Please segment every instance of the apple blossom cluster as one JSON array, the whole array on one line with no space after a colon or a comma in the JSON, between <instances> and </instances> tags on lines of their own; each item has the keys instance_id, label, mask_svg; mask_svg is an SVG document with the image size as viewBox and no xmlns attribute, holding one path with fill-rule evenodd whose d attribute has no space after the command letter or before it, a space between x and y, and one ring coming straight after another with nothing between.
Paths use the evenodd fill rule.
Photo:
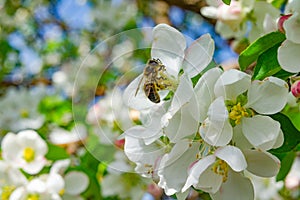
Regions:
<instances>
[{"instance_id":1,"label":"apple blossom cluster","mask_svg":"<svg viewBox=\"0 0 300 200\"><path fill-rule=\"evenodd\" d=\"M1 199L8 200L37 199L50 199L54 200L67 199L82 199L79 195L86 190L89 184L89 178L83 173L75 170L66 172L71 162L69 159L62 160L58 160L51 164L45 157L48 151L48 147L45 141L40 137L38 133L32 130L23 130L15 134L10 132L6 134L1 143L2 151L2 160L0 160L0 189ZM39 173L46 167L52 164L49 173Z\"/></svg>"},{"instance_id":2,"label":"apple blossom cluster","mask_svg":"<svg viewBox=\"0 0 300 200\"><path fill-rule=\"evenodd\" d=\"M122 100L122 91L118 88L114 90L107 92L107 94L93 105L90 108L87 114L86 119L87 123L91 126L93 133L98 136L99 142L98 147L102 146L104 151L112 151L106 154L112 155L113 158L110 158L109 163L105 166L107 174L100 178L101 186L101 192L104 197L108 197L117 196L124 199L140 200L146 191L147 187L150 183L150 180L142 177L132 172L134 171L134 164L128 159L124 153L124 139L119 139L122 130L127 129L133 125L133 121L138 118L138 112L134 111L128 112L128 108L124 104ZM99 158L103 163L106 162L105 158Z\"/></svg>"},{"instance_id":3,"label":"apple blossom cluster","mask_svg":"<svg viewBox=\"0 0 300 200\"><path fill-rule=\"evenodd\" d=\"M164 190L167 195L176 195L178 199L185 199L192 188L209 193L212 199L254 199L254 189L250 179L245 174L250 173L260 177L273 177L279 172L280 162L278 158L267 151L282 146L284 138L280 123L268 116L279 112L285 107L289 92L289 88L286 82L276 77L271 76L261 80L252 80L252 76L235 68L224 72L221 67L208 67L211 62L214 51L214 42L208 33L202 36L187 47L185 37L177 30L165 24L159 24L153 30L153 41L151 51L151 59L159 60L165 69L154 73L154 87L163 88L163 90L149 91L160 97L160 102L155 104L144 86L148 80L145 76L145 72L130 83L124 92L123 99L127 106L140 112L140 124L127 129L123 134L125 140L124 151L128 158L136 164L135 171L145 177L151 178Z\"/></svg>"}]
</instances>

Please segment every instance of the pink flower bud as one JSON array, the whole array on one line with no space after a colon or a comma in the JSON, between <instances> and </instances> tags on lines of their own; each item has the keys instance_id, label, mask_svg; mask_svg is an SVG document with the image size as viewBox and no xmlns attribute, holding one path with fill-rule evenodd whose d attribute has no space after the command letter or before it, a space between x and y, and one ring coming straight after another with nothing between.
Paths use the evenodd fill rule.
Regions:
<instances>
[{"instance_id":1,"label":"pink flower bud","mask_svg":"<svg viewBox=\"0 0 300 200\"><path fill-rule=\"evenodd\" d=\"M285 33L285 31L283 25L286 20L291 16L293 15L291 14L287 14L289 15L284 15L279 18L277 23L278 29L280 32Z\"/></svg>"},{"instance_id":2,"label":"pink flower bud","mask_svg":"<svg viewBox=\"0 0 300 200\"><path fill-rule=\"evenodd\" d=\"M125 139L121 139L119 140L115 140L114 145L115 143L115 146L121 149L124 149Z\"/></svg>"},{"instance_id":3,"label":"pink flower bud","mask_svg":"<svg viewBox=\"0 0 300 200\"><path fill-rule=\"evenodd\" d=\"M292 94L297 98L300 98L300 80L296 81L296 82L292 84L291 89Z\"/></svg>"}]
</instances>

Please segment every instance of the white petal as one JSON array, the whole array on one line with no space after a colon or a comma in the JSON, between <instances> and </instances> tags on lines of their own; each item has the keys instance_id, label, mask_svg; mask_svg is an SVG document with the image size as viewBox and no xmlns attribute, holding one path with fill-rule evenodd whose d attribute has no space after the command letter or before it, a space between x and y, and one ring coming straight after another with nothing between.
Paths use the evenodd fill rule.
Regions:
<instances>
[{"instance_id":1,"label":"white petal","mask_svg":"<svg viewBox=\"0 0 300 200\"><path fill-rule=\"evenodd\" d=\"M215 97L214 92L214 86L217 80L220 76L222 74L222 70L219 68L213 68L204 73L202 77L199 80L194 89L195 91L194 96L191 100L191 104L197 105L199 107L195 108L191 107L191 112L194 116L198 116L200 117L199 121L202 122L207 118L208 109L210 105L213 101ZM198 120L198 118L195 119Z\"/></svg>"},{"instance_id":2,"label":"white petal","mask_svg":"<svg viewBox=\"0 0 300 200\"><path fill-rule=\"evenodd\" d=\"M287 103L288 91L288 86L286 82L278 78L274 77L269 77L263 81L259 81L257 80L252 82L250 89L248 91L248 101L246 107L250 107L252 108L257 112L263 114L274 114L282 110L286 104Z\"/></svg>"},{"instance_id":3,"label":"white petal","mask_svg":"<svg viewBox=\"0 0 300 200\"><path fill-rule=\"evenodd\" d=\"M63 159L65 160L60 160L55 162L52 166L50 170L50 173L56 173L63 174L68 167L69 167L71 160L69 159Z\"/></svg>"},{"instance_id":4,"label":"white petal","mask_svg":"<svg viewBox=\"0 0 300 200\"><path fill-rule=\"evenodd\" d=\"M208 110L208 117L211 121L216 122L223 122L227 120L228 120L228 118L229 114L225 104L224 98L221 96L220 96L212 102Z\"/></svg>"},{"instance_id":5,"label":"white petal","mask_svg":"<svg viewBox=\"0 0 300 200\"><path fill-rule=\"evenodd\" d=\"M263 177L271 177L275 176L278 172L280 167L280 162L278 158L267 152L260 151L256 150L246 150L242 152L244 152L247 162L248 165L247 170L252 173L258 176Z\"/></svg>"},{"instance_id":6,"label":"white petal","mask_svg":"<svg viewBox=\"0 0 300 200\"><path fill-rule=\"evenodd\" d=\"M287 40L288 40L294 43L300 44L300 37L299 39L300 31L299 14L300 13L296 12L284 22L283 25L286 35Z\"/></svg>"},{"instance_id":7,"label":"white petal","mask_svg":"<svg viewBox=\"0 0 300 200\"><path fill-rule=\"evenodd\" d=\"M200 127L199 131L201 136L204 141L211 145L216 146L223 146L228 144L232 138L233 131L231 126L228 120L224 121L223 123L221 122L212 122L208 120L207 120L203 122L203 123Z\"/></svg>"},{"instance_id":8,"label":"white petal","mask_svg":"<svg viewBox=\"0 0 300 200\"><path fill-rule=\"evenodd\" d=\"M143 77L143 74L141 74L130 83L125 90L123 96L123 98L125 105L131 108L138 110L143 110L151 107L155 105L155 103L151 102L146 96L143 90L143 82L140 82ZM135 96L137 88L138 89L137 96L136 94Z\"/></svg>"},{"instance_id":9,"label":"white petal","mask_svg":"<svg viewBox=\"0 0 300 200\"><path fill-rule=\"evenodd\" d=\"M141 139L136 138L127 136L125 134L125 142L124 149L125 153L129 160L136 163L138 165L135 169L136 171L141 173L144 175L150 175L152 174L148 174L149 170L153 170L155 165L157 161L161 156L165 154L165 148L166 147L162 146L157 145L159 144L153 143L149 145L145 145L144 141Z\"/></svg>"},{"instance_id":10,"label":"white petal","mask_svg":"<svg viewBox=\"0 0 300 200\"><path fill-rule=\"evenodd\" d=\"M68 173L67 173L65 177L64 176L65 182L65 187L66 193L73 195L77 195L85 191L89 184L89 179L87 175L81 172L77 171L72 171Z\"/></svg>"},{"instance_id":11,"label":"white petal","mask_svg":"<svg viewBox=\"0 0 300 200\"><path fill-rule=\"evenodd\" d=\"M183 69L185 73L187 73L190 78L194 77L195 76L200 73L203 69L207 67L210 62L211 62L214 51L214 42L212 38L211 38L209 34L204 34L206 35L203 35L198 39L193 42L190 47L186 50L185 54L185 58L183 62Z\"/></svg>"},{"instance_id":12,"label":"white petal","mask_svg":"<svg viewBox=\"0 0 300 200\"><path fill-rule=\"evenodd\" d=\"M173 117L169 122L168 126L164 129L165 133L168 137L169 138L171 143L175 143L180 140L191 135L196 134L197 131L199 126L199 122L195 120L189 111L189 108L185 104Z\"/></svg>"},{"instance_id":13,"label":"white petal","mask_svg":"<svg viewBox=\"0 0 300 200\"><path fill-rule=\"evenodd\" d=\"M208 112L208 119L204 121L200 127L200 134L201 136L208 144L216 146L223 146L227 144L228 144L232 137L233 131L228 119L228 112L226 107L224 101L223 97L218 97L210 106Z\"/></svg>"},{"instance_id":14,"label":"white petal","mask_svg":"<svg viewBox=\"0 0 300 200\"><path fill-rule=\"evenodd\" d=\"M27 173L31 175L33 175L39 173L46 164L46 159L39 157L41 158L34 158L36 159L28 163L22 164L21 168Z\"/></svg>"},{"instance_id":15,"label":"white petal","mask_svg":"<svg viewBox=\"0 0 300 200\"><path fill-rule=\"evenodd\" d=\"M159 168L158 175L160 179L158 186L164 189L165 193L168 195L172 195L176 193L180 192L185 183L188 176L187 170L190 164L196 160L196 155L198 151L200 144L195 143L193 144L188 140L183 140L175 144L175 145L169 154L164 155L161 160Z\"/></svg>"},{"instance_id":16,"label":"white petal","mask_svg":"<svg viewBox=\"0 0 300 200\"><path fill-rule=\"evenodd\" d=\"M254 189L250 179L243 176L239 173L234 172L230 170L229 169L228 177L227 181L223 183L220 189L217 193L213 194L210 194L213 200L221 200L219 199L226 200L232 200L234 196L234 199L249 200L253 200L254 198Z\"/></svg>"},{"instance_id":17,"label":"white petal","mask_svg":"<svg viewBox=\"0 0 300 200\"><path fill-rule=\"evenodd\" d=\"M242 131L242 126L243 125L240 124L236 125L233 129L233 136L232 140L235 145L236 146L241 149L251 149L253 146L247 139L244 135Z\"/></svg>"},{"instance_id":18,"label":"white petal","mask_svg":"<svg viewBox=\"0 0 300 200\"><path fill-rule=\"evenodd\" d=\"M50 173L47 179L46 184L47 190L51 193L58 193L63 189L64 189L65 184L64 179L61 177L62 176L56 173Z\"/></svg>"},{"instance_id":19,"label":"white petal","mask_svg":"<svg viewBox=\"0 0 300 200\"><path fill-rule=\"evenodd\" d=\"M217 97L218 96L222 96L227 100L235 100L237 96L248 90L250 86L251 82L251 76L245 73L238 70L233 69L229 69L231 70L226 71L222 74L218 80L215 85L214 91Z\"/></svg>"},{"instance_id":20,"label":"white petal","mask_svg":"<svg viewBox=\"0 0 300 200\"><path fill-rule=\"evenodd\" d=\"M218 13L218 9L214 7L210 6L208 7L202 7L200 10L201 14L206 17L216 19L218 14L217 11Z\"/></svg>"},{"instance_id":21,"label":"white petal","mask_svg":"<svg viewBox=\"0 0 300 200\"><path fill-rule=\"evenodd\" d=\"M22 146L25 147L30 147L34 149L36 155L45 155L48 151L48 147L46 143L35 131L31 130L26 130L24 131L20 131L17 136L17 139Z\"/></svg>"},{"instance_id":22,"label":"white petal","mask_svg":"<svg viewBox=\"0 0 300 200\"><path fill-rule=\"evenodd\" d=\"M278 148L282 146L284 141L284 135L281 129L280 128L279 134L275 143L272 148L274 149Z\"/></svg>"},{"instance_id":23,"label":"white petal","mask_svg":"<svg viewBox=\"0 0 300 200\"><path fill-rule=\"evenodd\" d=\"M223 177L220 175L214 172L211 168L213 165L212 165L203 172L199 178L199 182L195 185L193 186L197 189L199 189L209 193L214 193L218 191L223 181Z\"/></svg>"},{"instance_id":24,"label":"white petal","mask_svg":"<svg viewBox=\"0 0 300 200\"><path fill-rule=\"evenodd\" d=\"M194 92L191 79L190 79L185 75L187 74L183 74L180 78L180 81L172 100L171 106L169 108L168 112L163 116L162 121L163 126L167 126L168 122L178 110L192 98Z\"/></svg>"},{"instance_id":25,"label":"white petal","mask_svg":"<svg viewBox=\"0 0 300 200\"><path fill-rule=\"evenodd\" d=\"M226 147L221 147L216 150L215 155L219 158L223 160L235 171L239 172L247 168L247 163L244 156L242 152L239 148L232 146L224 146Z\"/></svg>"},{"instance_id":26,"label":"white petal","mask_svg":"<svg viewBox=\"0 0 300 200\"><path fill-rule=\"evenodd\" d=\"M215 162L216 158L214 155L210 155L210 156L205 157L201 159L192 166L189 172L189 175L185 184L183 188L182 189L183 192L187 190L191 186L196 184L199 182L199 178L202 173L211 165Z\"/></svg>"},{"instance_id":27,"label":"white petal","mask_svg":"<svg viewBox=\"0 0 300 200\"><path fill-rule=\"evenodd\" d=\"M300 44L297 44L292 42L288 40L285 40L278 49L278 61L282 68L285 70L289 72L296 73L300 71L300 56L295 55L295 52L300 52Z\"/></svg>"},{"instance_id":28,"label":"white petal","mask_svg":"<svg viewBox=\"0 0 300 200\"><path fill-rule=\"evenodd\" d=\"M160 59L162 62L166 67L167 72L175 77L177 77L181 66L184 55L184 51L186 47L186 41L184 37L179 31L172 27L168 25L164 24L158 24L153 30L153 40L151 52L151 57L156 59Z\"/></svg>"},{"instance_id":29,"label":"white petal","mask_svg":"<svg viewBox=\"0 0 300 200\"><path fill-rule=\"evenodd\" d=\"M16 142L16 135L12 133L7 133L3 139L1 144L2 148L2 153L3 159L7 161L12 162L16 159L17 155L21 153L19 152L22 151Z\"/></svg>"},{"instance_id":30,"label":"white petal","mask_svg":"<svg viewBox=\"0 0 300 200\"><path fill-rule=\"evenodd\" d=\"M272 148L276 141L280 131L280 123L267 116L263 116L257 115L251 118L245 118L247 117L242 118L242 129L243 133L247 139L253 146L261 148L265 150Z\"/></svg>"}]
</instances>

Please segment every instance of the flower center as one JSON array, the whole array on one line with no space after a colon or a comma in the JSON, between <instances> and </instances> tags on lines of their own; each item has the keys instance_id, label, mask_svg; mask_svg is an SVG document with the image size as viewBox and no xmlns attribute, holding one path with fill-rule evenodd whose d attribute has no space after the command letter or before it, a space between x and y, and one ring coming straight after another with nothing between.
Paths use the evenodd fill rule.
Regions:
<instances>
[{"instance_id":1,"label":"flower center","mask_svg":"<svg viewBox=\"0 0 300 200\"><path fill-rule=\"evenodd\" d=\"M37 194L29 194L26 199L27 200L39 200L39 195Z\"/></svg>"},{"instance_id":2,"label":"flower center","mask_svg":"<svg viewBox=\"0 0 300 200\"><path fill-rule=\"evenodd\" d=\"M15 188L14 186L6 186L2 187L2 189L1 200L9 200L9 198L11 194Z\"/></svg>"},{"instance_id":3,"label":"flower center","mask_svg":"<svg viewBox=\"0 0 300 200\"><path fill-rule=\"evenodd\" d=\"M65 194L65 189L61 189L59 192L59 195L62 196L63 196L64 192Z\"/></svg>"},{"instance_id":4,"label":"flower center","mask_svg":"<svg viewBox=\"0 0 300 200\"><path fill-rule=\"evenodd\" d=\"M23 118L28 118L29 116L29 111L26 109L21 109L20 112L20 116Z\"/></svg>"},{"instance_id":5,"label":"flower center","mask_svg":"<svg viewBox=\"0 0 300 200\"><path fill-rule=\"evenodd\" d=\"M217 174L222 176L223 177L223 181L224 183L227 179L228 175L228 165L225 161L221 160L217 160L214 164L212 168L213 172Z\"/></svg>"},{"instance_id":6,"label":"flower center","mask_svg":"<svg viewBox=\"0 0 300 200\"><path fill-rule=\"evenodd\" d=\"M26 162L30 162L34 160L35 154L35 153L34 149L30 147L26 147L23 152L23 158L24 158Z\"/></svg>"}]
</instances>

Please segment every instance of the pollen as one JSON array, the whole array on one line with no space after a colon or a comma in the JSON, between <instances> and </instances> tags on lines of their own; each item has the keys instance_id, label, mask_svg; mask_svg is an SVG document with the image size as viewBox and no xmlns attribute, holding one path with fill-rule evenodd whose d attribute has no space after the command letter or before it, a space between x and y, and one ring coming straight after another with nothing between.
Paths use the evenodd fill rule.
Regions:
<instances>
[{"instance_id":1,"label":"pollen","mask_svg":"<svg viewBox=\"0 0 300 200\"><path fill-rule=\"evenodd\" d=\"M30 147L26 147L23 151L23 158L24 158L26 162L30 162L34 160L35 156L35 152L33 148Z\"/></svg>"},{"instance_id":2,"label":"pollen","mask_svg":"<svg viewBox=\"0 0 300 200\"><path fill-rule=\"evenodd\" d=\"M26 109L21 109L20 112L20 116L23 118L28 118L29 116L29 111Z\"/></svg>"},{"instance_id":3,"label":"pollen","mask_svg":"<svg viewBox=\"0 0 300 200\"><path fill-rule=\"evenodd\" d=\"M250 116L247 110L247 109L240 105L242 104L240 102L230 108L229 113L229 117L235 124L236 125L240 124L241 122L242 117L248 117Z\"/></svg>"},{"instance_id":4,"label":"pollen","mask_svg":"<svg viewBox=\"0 0 300 200\"><path fill-rule=\"evenodd\" d=\"M222 176L223 178L223 182L226 182L228 175L228 165L225 161L221 160L217 160L213 166L212 168L213 172L217 174Z\"/></svg>"},{"instance_id":5,"label":"pollen","mask_svg":"<svg viewBox=\"0 0 300 200\"><path fill-rule=\"evenodd\" d=\"M9 200L9 198L11 194L15 188L14 186L6 186L2 187L2 189L1 200Z\"/></svg>"},{"instance_id":6,"label":"pollen","mask_svg":"<svg viewBox=\"0 0 300 200\"><path fill-rule=\"evenodd\" d=\"M61 196L65 193L65 189L61 189L59 192L60 197Z\"/></svg>"},{"instance_id":7,"label":"pollen","mask_svg":"<svg viewBox=\"0 0 300 200\"><path fill-rule=\"evenodd\" d=\"M39 200L40 199L38 194L29 194L26 199L27 200Z\"/></svg>"}]
</instances>

